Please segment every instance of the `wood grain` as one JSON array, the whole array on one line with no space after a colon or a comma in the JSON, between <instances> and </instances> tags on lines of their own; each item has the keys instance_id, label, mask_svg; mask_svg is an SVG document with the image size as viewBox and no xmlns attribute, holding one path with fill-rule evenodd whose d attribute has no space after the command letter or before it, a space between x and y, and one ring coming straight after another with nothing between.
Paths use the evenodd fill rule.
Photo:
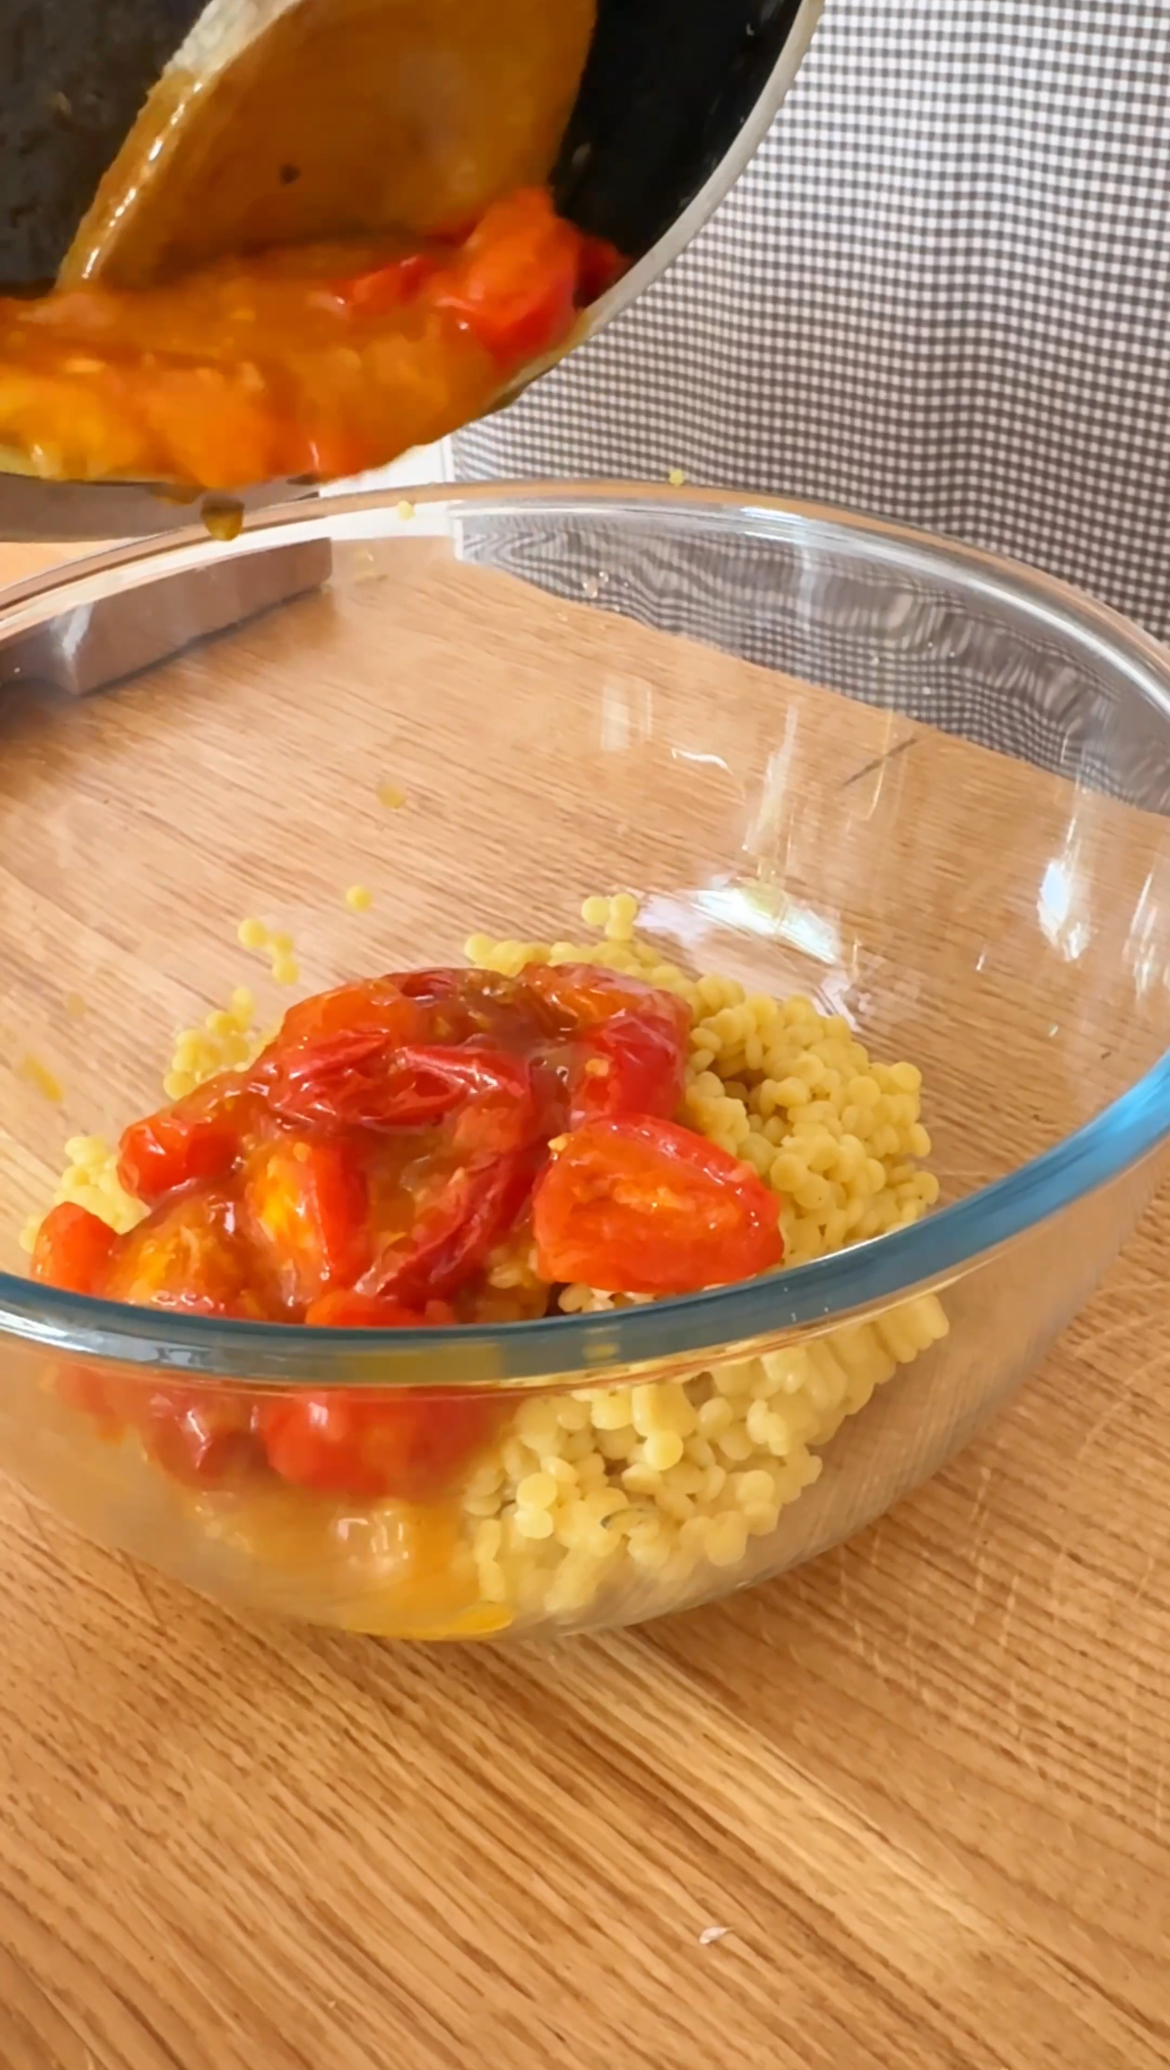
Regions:
<instances>
[{"instance_id":1,"label":"wood grain","mask_svg":"<svg viewBox=\"0 0 1170 2070\"><path fill-rule=\"evenodd\" d=\"M4 1639L0 1662L0 2067L9 2070L546 2070L674 2070L1148 2070L1170 2059L1170 1804L1165 1727L1170 1646L1170 1354L1163 1289L1168 1207L1159 1203L1094 1303L987 1436L880 1524L789 1579L641 1631L549 1649L413 1650L235 1618L76 1536L7 1483L0 1490ZM130 982L152 1038L222 988L227 921L255 899L295 925L310 981L364 950L360 932L341 947L320 887L381 870L378 949L408 948L455 900L460 844L420 883L402 879L353 772L354 729L364 726L372 775L394 774L451 830L459 815L434 781L436 729L450 747L505 663L519 699L496 707L497 829L469 830L491 862L488 923L555 925L564 886L541 870L512 725L555 626L566 686L543 780L554 783L586 738L567 686L613 645L561 606L528 632L502 584L491 625L459 626L460 573L421 548L414 595L306 603L77 713L64 746L47 730L32 743L83 771L67 853L33 844L46 793L29 780L32 708L7 713L5 896L30 898L40 870L38 925L90 965L91 1033L111 1106L142 1089L116 1029ZM836 881L816 793L808 787L784 834L788 866L859 945L882 916L884 962L928 970L911 916L899 932L889 891ZM732 781L676 771L660 897L695 887L697 858L720 826L733 856L743 807ZM134 866L102 845L133 797L157 797L165 766L183 771L188 802L215 776L220 847L195 812L156 814L153 896L128 915ZM588 890L621 844L663 842L667 820L635 819L625 786L647 790L648 745L588 818L566 798L564 825ZM1097 920L1131 911L1154 833L1104 801L1087 819ZM277 781L257 823L238 817L260 797L254 761L236 774L230 749L279 713L308 772L280 871L272 848L289 796ZM959 882L950 895L961 944L950 977L874 1006L892 1039L911 1031L946 1073L941 1016L978 931ZM6 1219L48 1178L62 1124L23 1104L18 1158L0 1159ZM849 739L804 708L804 747L849 775L898 724L864 712ZM714 695L729 750L750 691L728 662L693 658L695 735ZM884 782L928 816L955 744L922 743L887 767ZM629 631L623 680L662 695L682 668L675 645ZM1156 1040L1158 1023L1126 1029L1122 994L1106 987L1081 1023L1085 1046ZM1017 1107L1041 1141L1068 1101L1038 1062ZM994 1002L1022 1000L1021 940L1004 929ZM385 677L426 666L426 710L389 709ZM201 856L215 893L174 933L185 869ZM990 844L983 893L1002 917L1013 894ZM440 602L458 657L444 676L429 627ZM1002 1120L975 1140L980 1169L1010 1154ZM314 705L288 702L293 657L322 688ZM845 958L856 1001L876 992L874 968ZM973 829L979 796L950 787L948 810ZM8 980L32 1014L37 983L18 962ZM770 950L784 977L800 976L800 957L783 941ZM1030 791L1059 837L1064 806ZM208 735L208 698L221 693L222 736ZM379 627L390 608L400 629L391 657ZM100 873L78 892L78 859ZM348 770L343 841L336 800Z\"/></svg>"}]
</instances>

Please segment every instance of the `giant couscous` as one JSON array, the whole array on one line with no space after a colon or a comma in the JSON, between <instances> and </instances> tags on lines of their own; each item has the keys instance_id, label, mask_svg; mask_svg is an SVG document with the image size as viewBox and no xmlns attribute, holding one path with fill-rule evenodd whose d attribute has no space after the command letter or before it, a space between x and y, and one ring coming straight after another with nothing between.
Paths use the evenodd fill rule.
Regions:
<instances>
[{"instance_id":1,"label":"giant couscous","mask_svg":"<svg viewBox=\"0 0 1170 2070\"><path fill-rule=\"evenodd\" d=\"M874 1064L842 1018L822 1016L807 998L772 999L715 976L691 976L636 933L637 902L628 894L585 902L590 942L469 940L467 970L410 971L300 1001L265 1041L247 991L178 1040L165 1086L173 1104L125 1131L116 1153L97 1138L74 1139L56 1206L30 1238L33 1273L49 1282L135 1304L270 1322L383 1327L514 1322L668 1297L795 1264L914 1221L938 1198L913 1063ZM108 1439L134 1446L172 1479L204 1530L261 1560L336 1562L341 1594L353 1579L355 1505L365 1517L363 1595L384 1584L383 1628L476 1632L539 1619L578 1623L637 1584L641 1607L662 1607L752 1570L781 1513L821 1472L820 1449L881 1384L947 1332L942 1306L930 1295L806 1343L665 1380L505 1396L161 1389L63 1372L60 1387Z\"/></svg>"}]
</instances>

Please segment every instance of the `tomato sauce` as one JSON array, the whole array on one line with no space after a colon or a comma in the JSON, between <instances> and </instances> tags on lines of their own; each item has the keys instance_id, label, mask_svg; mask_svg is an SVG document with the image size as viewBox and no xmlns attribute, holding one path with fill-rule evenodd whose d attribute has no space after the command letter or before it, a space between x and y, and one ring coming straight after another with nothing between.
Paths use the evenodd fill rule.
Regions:
<instances>
[{"instance_id":1,"label":"tomato sauce","mask_svg":"<svg viewBox=\"0 0 1170 2070\"><path fill-rule=\"evenodd\" d=\"M466 236L413 240L387 236L354 244L313 244L214 262L157 287L126 288L88 281L33 300L0 299L0 444L10 465L50 478L149 480L219 490L286 477L338 477L377 467L413 445L432 442L487 410L519 372L569 343L583 308L622 270L618 253L560 219L544 189L525 187L492 204Z\"/></svg>"},{"instance_id":2,"label":"tomato sauce","mask_svg":"<svg viewBox=\"0 0 1170 2070\"><path fill-rule=\"evenodd\" d=\"M78 1206L56 1207L42 1225L33 1258L34 1277L74 1292L176 1313L293 1325L393 1329L525 1320L556 1310L556 1289L570 1281L648 1296L682 1293L767 1271L783 1257L776 1199L749 1168L674 1119L682 1094L692 1013L675 995L595 965L531 966L517 977L444 969L398 973L313 996L290 1009L275 1039L248 1070L226 1072L122 1134L118 1178L148 1211L136 1228L119 1236ZM264 1474L325 1494L429 1500L454 1484L505 1413L494 1399L399 1390L376 1400L339 1391L260 1397L241 1389L101 1388L73 1373L64 1389L107 1430L134 1426L167 1472L200 1483Z\"/></svg>"}]
</instances>

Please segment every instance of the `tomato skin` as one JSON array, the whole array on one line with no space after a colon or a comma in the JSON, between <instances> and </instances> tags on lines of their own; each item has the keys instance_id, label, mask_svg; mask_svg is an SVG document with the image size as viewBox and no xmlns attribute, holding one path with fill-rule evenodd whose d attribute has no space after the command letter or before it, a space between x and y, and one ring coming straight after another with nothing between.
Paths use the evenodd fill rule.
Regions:
<instances>
[{"instance_id":1,"label":"tomato skin","mask_svg":"<svg viewBox=\"0 0 1170 2070\"><path fill-rule=\"evenodd\" d=\"M693 1131L662 1119L595 1120L574 1132L538 1182L534 1197L534 1224L541 1274L553 1282L585 1283L603 1290L654 1295L680 1294L752 1277L778 1265L784 1256L777 1199L750 1168Z\"/></svg>"},{"instance_id":2,"label":"tomato skin","mask_svg":"<svg viewBox=\"0 0 1170 2070\"><path fill-rule=\"evenodd\" d=\"M684 1000L640 980L594 965L531 965L522 974L526 986L547 1009L556 1013L576 1032L569 1064L570 1125L576 1127L590 1120L645 1115L672 1118L681 1099L692 1013Z\"/></svg>"},{"instance_id":3,"label":"tomato skin","mask_svg":"<svg viewBox=\"0 0 1170 2070\"><path fill-rule=\"evenodd\" d=\"M103 1292L113 1249L117 1240L115 1231L87 1209L71 1203L63 1203L50 1210L38 1232L31 1262L31 1274L37 1281L77 1294L99 1297Z\"/></svg>"},{"instance_id":4,"label":"tomato skin","mask_svg":"<svg viewBox=\"0 0 1170 2070\"><path fill-rule=\"evenodd\" d=\"M418 1306L429 1300L449 1298L483 1266L492 1248L510 1232L525 1206L543 1154L533 1148L480 1164L470 1164L455 1169L436 1202L419 1213L406 1246L390 1246L368 1276L363 1290Z\"/></svg>"},{"instance_id":5,"label":"tomato skin","mask_svg":"<svg viewBox=\"0 0 1170 2070\"><path fill-rule=\"evenodd\" d=\"M434 305L450 313L506 370L542 355L567 338L575 320L581 235L556 216L550 197L542 188L515 192L492 205L470 235L460 253L433 285Z\"/></svg>"},{"instance_id":6,"label":"tomato skin","mask_svg":"<svg viewBox=\"0 0 1170 2070\"><path fill-rule=\"evenodd\" d=\"M368 1187L352 1145L283 1134L253 1151L245 1170L243 1200L245 1218L258 1249L267 1253L273 1276L289 1309L303 1309L333 1288L350 1288L371 1263L371 1244L367 1221Z\"/></svg>"},{"instance_id":7,"label":"tomato skin","mask_svg":"<svg viewBox=\"0 0 1170 2070\"><path fill-rule=\"evenodd\" d=\"M351 983L300 1001L286 1012L277 1036L264 1057L288 1059L310 1053L317 1045L341 1039L377 1036L386 1044L426 1041L428 1025L424 1010L408 996L393 978Z\"/></svg>"},{"instance_id":8,"label":"tomato skin","mask_svg":"<svg viewBox=\"0 0 1170 2070\"><path fill-rule=\"evenodd\" d=\"M386 1058L402 1045L425 1042L431 1024L426 1006L406 996L392 978L351 984L302 1000L287 1012L275 1039L258 1061L256 1072L270 1108L287 1119L308 1124L321 1121L360 1125L360 1089L377 1085ZM336 1095L344 1088L354 1117L340 1113Z\"/></svg>"},{"instance_id":9,"label":"tomato skin","mask_svg":"<svg viewBox=\"0 0 1170 2070\"><path fill-rule=\"evenodd\" d=\"M308 1046L288 1061L279 1064L271 1083L270 1106L287 1121L348 1128L378 1125L377 1117L384 1114L389 1126L395 1091L386 1085L390 1059L396 1054L396 1044L384 1035L371 1030L342 1035ZM449 1101L439 1102L428 1119L434 1118L458 1097L454 1093Z\"/></svg>"},{"instance_id":10,"label":"tomato skin","mask_svg":"<svg viewBox=\"0 0 1170 2070\"><path fill-rule=\"evenodd\" d=\"M404 996L418 1002L429 1004L441 1001L446 1002L463 995L469 981L482 975L461 968L443 966L396 973L390 981L400 988Z\"/></svg>"},{"instance_id":11,"label":"tomato skin","mask_svg":"<svg viewBox=\"0 0 1170 2070\"><path fill-rule=\"evenodd\" d=\"M535 1140L539 1125L539 1109L530 1066L526 1061L493 1051L471 1047L454 1055L447 1053L447 1067L466 1086L466 1100L455 1118L452 1134L453 1148L459 1156L473 1156L477 1161L523 1149Z\"/></svg>"},{"instance_id":12,"label":"tomato skin","mask_svg":"<svg viewBox=\"0 0 1170 2070\"><path fill-rule=\"evenodd\" d=\"M397 975L394 979L408 996L425 1005L430 1013L430 1033L426 1039L431 1043L460 1044L481 1041L484 1045L513 1053L537 1043L556 1027L548 1012L521 978L507 977L492 971L439 968Z\"/></svg>"},{"instance_id":13,"label":"tomato skin","mask_svg":"<svg viewBox=\"0 0 1170 2070\"><path fill-rule=\"evenodd\" d=\"M619 1013L596 1029L579 1045L571 1096L570 1125L575 1128L590 1120L648 1115L671 1119L680 1104L685 1080L685 1045L663 1020L634 1013Z\"/></svg>"},{"instance_id":14,"label":"tomato skin","mask_svg":"<svg viewBox=\"0 0 1170 2070\"><path fill-rule=\"evenodd\" d=\"M241 1151L243 1137L253 1113L253 1088L251 1082L236 1072L218 1075L190 1094L145 1119L129 1126L120 1138L118 1179L126 1190L149 1207L177 1189L198 1181L219 1180L230 1171Z\"/></svg>"},{"instance_id":15,"label":"tomato skin","mask_svg":"<svg viewBox=\"0 0 1170 2070\"><path fill-rule=\"evenodd\" d=\"M334 1129L394 1130L423 1128L462 1108L455 1130L456 1147L502 1150L530 1141L537 1121L530 1071L522 1060L482 1047L453 1048L422 1044L391 1044L372 1034L338 1038L311 1048L283 1071L275 1086L272 1104L285 1119Z\"/></svg>"},{"instance_id":16,"label":"tomato skin","mask_svg":"<svg viewBox=\"0 0 1170 2070\"><path fill-rule=\"evenodd\" d=\"M671 1029L684 1044L694 1021L691 1009L682 998L637 978L611 970L605 965L577 964L548 965L530 964L522 971L522 981L535 996L564 1017L566 1024L582 1029L598 1026L620 1014L633 1014L652 1019Z\"/></svg>"}]
</instances>

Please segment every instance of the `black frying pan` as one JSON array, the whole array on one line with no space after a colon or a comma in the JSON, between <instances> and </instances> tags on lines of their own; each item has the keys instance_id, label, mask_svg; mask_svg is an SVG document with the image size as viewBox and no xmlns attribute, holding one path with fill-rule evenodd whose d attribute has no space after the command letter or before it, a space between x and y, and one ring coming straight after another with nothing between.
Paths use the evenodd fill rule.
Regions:
<instances>
[{"instance_id":1,"label":"black frying pan","mask_svg":"<svg viewBox=\"0 0 1170 2070\"><path fill-rule=\"evenodd\" d=\"M598 26L583 83L554 177L560 206L584 227L607 237L640 263L597 308L602 322L669 262L732 181L780 101L819 14L822 0L599 0ZM34 287L49 282L148 92L202 10L203 0L0 0L0 290ZM0 536L99 536L153 530L182 521L183 513L129 486L47 484L0 476Z\"/></svg>"}]
</instances>

